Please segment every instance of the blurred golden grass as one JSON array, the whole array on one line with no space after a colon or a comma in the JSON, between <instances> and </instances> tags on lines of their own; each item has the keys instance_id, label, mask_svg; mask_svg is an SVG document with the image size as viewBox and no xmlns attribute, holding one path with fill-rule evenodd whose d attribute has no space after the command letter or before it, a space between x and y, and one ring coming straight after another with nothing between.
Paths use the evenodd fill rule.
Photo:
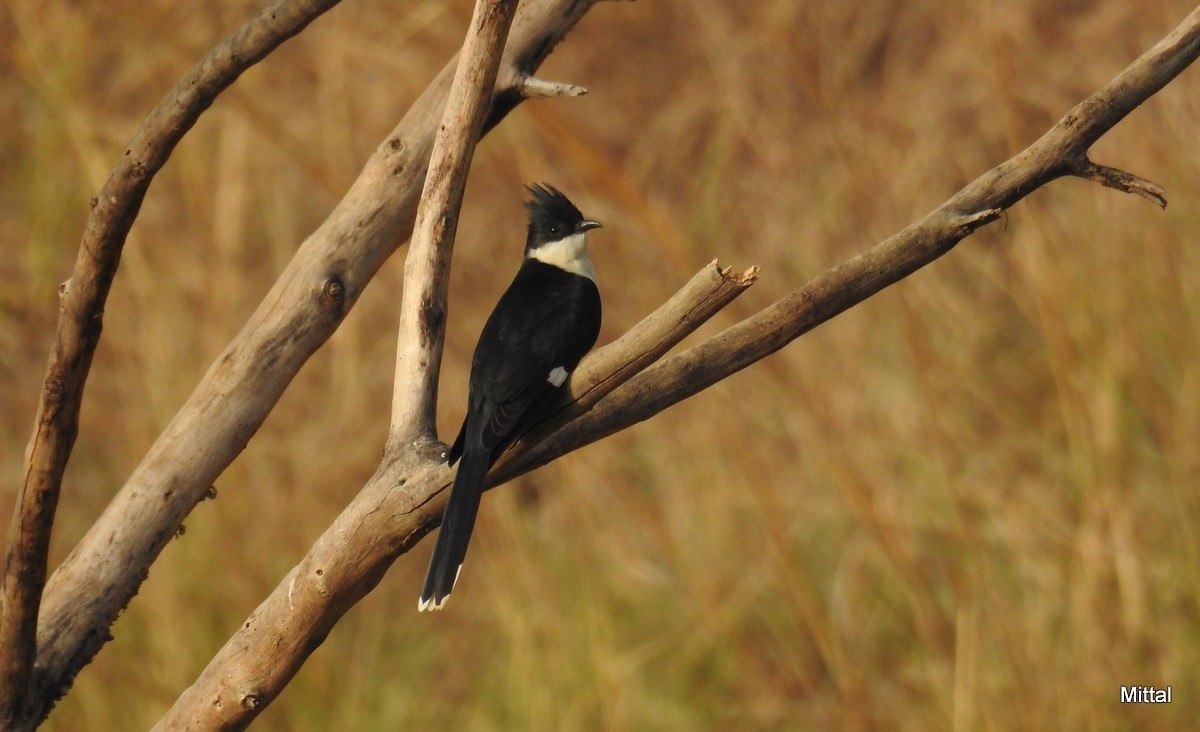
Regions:
<instances>
[{"instance_id":1,"label":"blurred golden grass","mask_svg":"<svg viewBox=\"0 0 1200 732\"><path fill-rule=\"evenodd\" d=\"M696 399L489 495L456 601L434 619L413 611L428 547L401 559L376 592L346 618L255 728L280 730L469 729L1182 729L1200 712L1200 258L1199 75L1191 69L1097 146L1095 157L1166 185L1168 210L1090 184L1065 180L1035 194L943 260ZM718 319L726 325L922 215L973 177L1013 154L1172 27L1190 8L1187 3L1010 2L726 2L601 4L549 61L542 75L589 86L587 98L524 105L480 147L459 232L440 424L444 437L457 428L473 339L517 261L522 234L521 183L547 179L606 224L594 248L607 310L602 343L621 333L708 260L764 267L760 283ZM53 541L55 563L73 546L279 272L460 38L470 3L344 3L239 81L195 127L154 184L129 241L109 306ZM267 423L165 553L98 658L51 717L47 730L148 728L374 469L386 431L401 258L385 267L337 335L304 369ZM16 1L1 10L0 327L4 512L10 509L55 317L55 286L68 275L88 201L141 118L195 59L260 5ZM1120 685L1173 685L1172 706L1120 706Z\"/></svg>"}]
</instances>

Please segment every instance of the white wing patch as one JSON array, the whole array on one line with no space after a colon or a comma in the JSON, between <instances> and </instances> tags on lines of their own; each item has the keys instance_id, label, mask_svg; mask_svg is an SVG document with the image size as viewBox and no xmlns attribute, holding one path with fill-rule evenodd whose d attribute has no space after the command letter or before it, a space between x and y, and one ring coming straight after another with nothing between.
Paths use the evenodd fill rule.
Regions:
<instances>
[{"instance_id":1,"label":"white wing patch","mask_svg":"<svg viewBox=\"0 0 1200 732\"><path fill-rule=\"evenodd\" d=\"M555 387L560 387L566 380L569 374L561 365L551 370L546 380Z\"/></svg>"}]
</instances>

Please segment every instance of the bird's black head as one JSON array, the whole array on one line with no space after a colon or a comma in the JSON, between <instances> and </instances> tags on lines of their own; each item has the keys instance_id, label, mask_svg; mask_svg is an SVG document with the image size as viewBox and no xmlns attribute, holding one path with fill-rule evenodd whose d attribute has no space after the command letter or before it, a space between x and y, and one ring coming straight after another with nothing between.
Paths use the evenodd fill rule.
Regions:
<instances>
[{"instance_id":1,"label":"bird's black head","mask_svg":"<svg viewBox=\"0 0 1200 732\"><path fill-rule=\"evenodd\" d=\"M563 194L554 187L544 184L526 187L532 196L526 205L530 214L526 247L526 254L542 245L561 240L600 226L598 222L586 219L576 206Z\"/></svg>"}]
</instances>

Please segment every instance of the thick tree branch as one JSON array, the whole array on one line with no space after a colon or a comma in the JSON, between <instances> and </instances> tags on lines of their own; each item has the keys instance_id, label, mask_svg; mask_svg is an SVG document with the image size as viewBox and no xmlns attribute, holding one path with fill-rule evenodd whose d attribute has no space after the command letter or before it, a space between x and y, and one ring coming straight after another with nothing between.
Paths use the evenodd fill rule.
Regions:
<instances>
[{"instance_id":1,"label":"thick tree branch","mask_svg":"<svg viewBox=\"0 0 1200 732\"><path fill-rule=\"evenodd\" d=\"M417 448L433 444L438 373L444 336L448 279L458 213L469 166L491 99L506 38L516 9L517 0L477 0L432 150L423 193L417 211L405 269L390 445L379 471L385 475L397 464L394 455L417 455L428 467L440 464L440 450L417 452ZM208 673L180 696L155 730L244 729L278 694L332 626L333 619L313 624L318 635L297 646L281 631L288 626L273 623L280 617L248 620L242 631L262 630L258 638L270 637L273 651L264 654L247 643L226 647L226 666L216 674ZM276 591L278 606L294 618L309 599L296 571L285 580L285 589ZM317 561L310 574L323 584L336 562ZM317 544L342 556L346 553L341 543ZM280 647L287 645L291 663L281 663ZM373 587L381 574L371 573L366 588ZM403 461L410 469L416 466L416 459Z\"/></svg>"},{"instance_id":2,"label":"thick tree branch","mask_svg":"<svg viewBox=\"0 0 1200 732\"><path fill-rule=\"evenodd\" d=\"M491 477L493 485L646 418L787 345L798 336L928 264L1037 188L1074 170L1072 166L1096 139L1196 58L1200 10L1171 35L1172 43L1158 45L1024 151L980 177L922 220L858 256L822 274L768 308L700 344L638 372L753 280L753 271L736 278L723 271L714 283L712 266L701 273L675 297L616 344L593 353L577 369L561 410L514 447ZM177 706L194 707L201 703L257 705L273 697L346 611L377 584L394 559L414 545L439 522L452 473L436 451L421 455L412 450L389 454L371 480L298 565L231 638ZM243 658L274 655L276 667L248 674ZM1128 85L1131 77L1143 79L1139 90ZM559 429L554 429L581 411L585 412ZM1112 100L1097 107L1096 99Z\"/></svg>"},{"instance_id":3,"label":"thick tree branch","mask_svg":"<svg viewBox=\"0 0 1200 732\"><path fill-rule=\"evenodd\" d=\"M227 38L191 69L141 125L93 202L72 274L60 289L60 314L35 421L35 429L26 453L24 479L11 525L0 602L0 710L0 721L6 729L28 716L30 672L34 661L38 610L47 571L46 556L63 475L78 429L78 418L84 387L101 331L104 307L125 241L151 181L179 141L216 97L246 70L335 4L339 0L277 0Z\"/></svg>"},{"instance_id":4,"label":"thick tree branch","mask_svg":"<svg viewBox=\"0 0 1200 732\"><path fill-rule=\"evenodd\" d=\"M454 68L450 62L368 161L347 195L320 228L308 238L242 330L219 357L96 523L47 582L38 624L37 656L32 681L30 715L40 719L66 690L76 674L108 640L108 628L142 583L149 567L186 516L253 435L301 366L337 327L383 262L409 236L432 142ZM597 0L525 0L513 22L485 127L496 122L521 101L520 84Z\"/></svg>"},{"instance_id":5,"label":"thick tree branch","mask_svg":"<svg viewBox=\"0 0 1200 732\"><path fill-rule=\"evenodd\" d=\"M438 523L452 474L438 445L427 445L425 450L388 451L374 476L265 601L252 613L161 721L156 729L240 729L277 695L345 612L376 586L391 563ZM571 390L581 401L597 399L688 335L753 283L753 271L734 276L709 264L674 297L613 344L592 354L574 373ZM560 426L569 412L565 411L551 420Z\"/></svg>"},{"instance_id":6,"label":"thick tree branch","mask_svg":"<svg viewBox=\"0 0 1200 732\"><path fill-rule=\"evenodd\" d=\"M393 445L436 439L436 412L438 379L444 341L450 266L459 212L469 166L488 110L504 46L517 4L516 0L478 0L449 95L441 126L436 137L406 259L400 317L392 417L389 440Z\"/></svg>"}]
</instances>

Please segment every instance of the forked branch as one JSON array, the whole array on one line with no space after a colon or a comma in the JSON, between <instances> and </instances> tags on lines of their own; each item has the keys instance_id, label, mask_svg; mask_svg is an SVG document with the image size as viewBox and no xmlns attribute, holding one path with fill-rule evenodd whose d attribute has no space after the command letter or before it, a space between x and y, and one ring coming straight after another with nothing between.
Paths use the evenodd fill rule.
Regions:
<instances>
[{"instance_id":1,"label":"forked branch","mask_svg":"<svg viewBox=\"0 0 1200 732\"><path fill-rule=\"evenodd\" d=\"M47 570L47 550L64 472L76 437L83 390L101 332L104 307L127 236L151 182L176 145L217 96L245 71L340 0L275 0L196 64L144 121L93 202L73 271L61 288L59 320L36 415L33 435L26 452L23 480L9 534L4 576L0 590L0 687L0 727L8 728L40 715L31 682L39 608Z\"/></svg>"},{"instance_id":2,"label":"forked branch","mask_svg":"<svg viewBox=\"0 0 1200 732\"><path fill-rule=\"evenodd\" d=\"M386 258L409 237L432 143L455 64L449 63L367 162L353 186L322 226L306 240L254 314L218 358L98 520L45 585L39 614L12 615L19 629L37 621L36 661L25 698L18 728L37 724L109 637L108 628L136 592L156 557L190 512L257 430L303 364L332 334ZM170 128L174 135L158 156L144 156L137 142L111 177L121 186L136 184L126 197L139 204L152 174L196 117L236 75L222 76L226 62L239 71L258 59L287 36L273 26L296 32L332 0L278 0L258 15L270 19L225 41L193 71L204 83L187 76L142 129ZM61 391L80 387L93 344L81 344L79 332L95 337L103 302L88 277L95 277L106 293L120 248L104 248L105 264L87 277L71 277L63 320L75 333L60 326L59 341L67 343L71 355L53 354L38 430L58 430L35 438L35 445L73 439L79 396ZM524 0L514 18L484 128L494 124L524 98L519 87L597 0ZM22 503L43 509L55 499L68 444L32 452L30 475L44 473L55 491L28 493ZM16 584L25 594L11 605L35 610L40 582ZM94 234L89 223L80 260L101 256L92 251ZM121 214L121 240L136 214L136 204ZM105 187L97 206L125 200ZM25 662L8 665L27 669L33 645L25 642ZM47 511L41 536L47 536L52 512ZM29 522L19 517L19 530L24 533ZM187 112L179 118L170 117L170 110ZM191 89L209 96L188 97ZM87 305L74 307L74 297Z\"/></svg>"},{"instance_id":3,"label":"forked branch","mask_svg":"<svg viewBox=\"0 0 1200 732\"><path fill-rule=\"evenodd\" d=\"M305 360L334 330L382 262L411 231L417 196L452 67L444 71L372 158L340 206L302 248L242 332L224 352L105 513L47 585L38 637L36 674L23 712L36 721L105 641L109 625L136 590L146 570L187 513L250 438ZM507 457L491 476L500 482L652 415L781 348L800 335L936 259L1032 191L1063 175L1083 176L1161 202L1163 191L1136 176L1089 163L1086 153L1097 139L1195 60L1200 48L1200 9L1097 94L1078 106L1029 148L980 177L916 224L814 280L766 309L693 348L655 363L679 339L749 284L754 274L737 276L709 268L617 347L598 350L575 371L570 398ZM374 587L395 558L416 544L438 522L451 472L431 451L389 449L374 477L278 587L247 620L162 722L162 729L196 724L243 727L276 695L346 610ZM493 124L524 97L573 94L571 86L532 81L529 74L595 0L526 0L514 20L486 126ZM65 296L82 298L83 309L64 301L67 349L52 356L50 372L67 379L46 383L80 389L98 329L98 311L116 262L71 282ZM69 395L58 409L48 388L38 423L50 425L44 454L28 465L43 466L54 496L73 434L78 395ZM126 232L146 186L132 188ZM279 3L273 6L292 10L334 3ZM128 170L136 181L142 172L136 165Z\"/></svg>"},{"instance_id":4,"label":"forked branch","mask_svg":"<svg viewBox=\"0 0 1200 732\"><path fill-rule=\"evenodd\" d=\"M1054 179L1078 172L1072 165L1104 133L1197 58L1200 16L1197 10L1167 38L1070 113L1030 147L975 180L920 221L856 257L825 272L766 309L694 347L650 365L703 318L690 319L690 313L708 313L702 302L717 309L754 280L752 270L739 278L711 267L699 274L680 294L613 346L596 351L575 370L563 408L512 449L490 477L494 485L647 418L785 346L795 338L937 259L979 228L998 218L1005 209ZM278 693L278 679L288 677L345 611L375 586L395 558L412 547L439 522L452 472L438 458L415 458L413 463L390 455L351 505L340 516L309 553L228 642L176 708L218 698L235 678L237 688ZM278 665L269 677L245 675L240 656L274 653Z\"/></svg>"},{"instance_id":5,"label":"forked branch","mask_svg":"<svg viewBox=\"0 0 1200 732\"><path fill-rule=\"evenodd\" d=\"M203 720L202 728L240 729L277 695L343 614L375 587L395 558L409 549L439 521L452 475L440 451L414 450L388 451L377 471L298 564L231 637L192 686L183 693L156 728L162 730L183 729L196 720ZM595 400L679 342L753 283L754 271L736 275L709 264L674 297L611 346L596 351L573 374L569 398L560 413L550 417L546 427L560 426L574 413L569 402Z\"/></svg>"},{"instance_id":6,"label":"forked branch","mask_svg":"<svg viewBox=\"0 0 1200 732\"><path fill-rule=\"evenodd\" d=\"M500 477L509 478L646 419L786 346L794 339L940 257L980 227L998 218L1008 207L1060 176L1075 175L1167 205L1163 189L1133 174L1092 163L1086 154L1098 139L1200 57L1200 7L1157 44L1121 72L1102 89L1080 103L1028 148L977 178L920 221L852 259L821 274L772 305L701 344L666 359L634 377L597 404L595 408L512 461Z\"/></svg>"},{"instance_id":7,"label":"forked branch","mask_svg":"<svg viewBox=\"0 0 1200 732\"><path fill-rule=\"evenodd\" d=\"M626 382L589 412L519 456L503 471L507 479L651 417L777 351L798 337L933 261L1027 195L1063 175L1074 175L1166 205L1164 189L1128 172L1092 163L1086 155L1096 141L1200 57L1200 8L1196 8L1184 21L1097 92L1069 112L1032 145L977 178L920 221L847 262L814 277L808 284L705 342L658 363Z\"/></svg>"}]
</instances>

